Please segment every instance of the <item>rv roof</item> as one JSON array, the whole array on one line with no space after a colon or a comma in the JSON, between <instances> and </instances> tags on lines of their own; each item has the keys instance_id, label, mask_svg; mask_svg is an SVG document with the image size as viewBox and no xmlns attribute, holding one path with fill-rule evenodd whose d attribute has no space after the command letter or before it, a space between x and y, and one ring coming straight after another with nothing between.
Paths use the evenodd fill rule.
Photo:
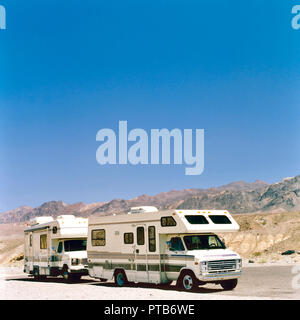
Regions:
<instances>
[{"instance_id":1,"label":"rv roof","mask_svg":"<svg viewBox=\"0 0 300 320\"><path fill-rule=\"evenodd\" d=\"M239 227L228 211L224 210L165 210L157 212L143 213L130 215L126 214L122 214L114 216L89 217L89 226L98 225L136 224L143 223L159 222L159 225L163 228L163 233L190 232L231 232L238 231ZM165 217L173 217L178 223L168 226L162 224L162 219ZM191 218L187 216L204 216L203 223L201 222L199 218ZM224 216L224 218L216 218L213 216Z\"/></svg>"},{"instance_id":2,"label":"rv roof","mask_svg":"<svg viewBox=\"0 0 300 320\"><path fill-rule=\"evenodd\" d=\"M71 230L74 230L75 234L77 232L81 233L80 229L85 228L87 229L88 222L88 218L75 218L74 216L70 215L64 215L62 216L61 216L55 220L51 217L50 218L52 219L45 219L46 222L41 223L37 223L33 225L31 224L23 231L25 232L36 231L45 229L50 228L50 229L54 226L58 227L61 233L71 232Z\"/></svg>"}]
</instances>

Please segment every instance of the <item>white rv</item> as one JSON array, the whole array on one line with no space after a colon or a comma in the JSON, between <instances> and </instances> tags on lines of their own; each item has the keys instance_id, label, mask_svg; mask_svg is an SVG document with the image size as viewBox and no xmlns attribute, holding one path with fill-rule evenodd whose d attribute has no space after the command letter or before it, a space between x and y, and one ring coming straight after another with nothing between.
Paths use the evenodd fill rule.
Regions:
<instances>
[{"instance_id":1,"label":"white rv","mask_svg":"<svg viewBox=\"0 0 300 320\"><path fill-rule=\"evenodd\" d=\"M51 217L38 217L30 221L30 225L24 230L25 239L24 246L24 272L33 275L36 279L43 278L47 276L58 276L62 275L66 280L79 280L82 275L88 275L86 244L87 240L88 219L80 218L76 218L72 215L61 215L55 220Z\"/></svg>"},{"instance_id":2,"label":"white rv","mask_svg":"<svg viewBox=\"0 0 300 320\"><path fill-rule=\"evenodd\" d=\"M89 217L87 252L89 271L90 276L105 281L113 278L117 286L121 286L129 282L164 283L169 284L175 280L178 286L188 290L195 288L199 285L210 283L220 284L225 290L232 290L237 284L237 279L241 276L242 261L238 254L226 248L224 244L215 233L233 232L238 231L239 227L228 211L220 210L172 210L160 211L152 207L135 208L128 214L122 214L113 216Z\"/></svg>"}]
</instances>

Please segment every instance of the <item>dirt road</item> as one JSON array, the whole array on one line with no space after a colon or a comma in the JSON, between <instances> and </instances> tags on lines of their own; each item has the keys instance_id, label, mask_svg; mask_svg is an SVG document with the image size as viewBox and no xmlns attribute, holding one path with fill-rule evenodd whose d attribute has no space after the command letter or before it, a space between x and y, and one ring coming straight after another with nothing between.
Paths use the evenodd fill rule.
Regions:
<instances>
[{"instance_id":1,"label":"dirt road","mask_svg":"<svg viewBox=\"0 0 300 320\"><path fill-rule=\"evenodd\" d=\"M54 299L65 300L117 300L121 299L130 300L211 300L220 300L228 299L232 300L241 299L300 299L300 289L296 288L300 286L300 266L298 266L297 273L292 273L293 266L256 266L244 268L242 276L237 287L232 291L223 291L219 285L207 285L203 287L199 287L196 291L189 293L182 291L176 290L174 284L167 288L160 285L136 284L122 288L117 288L112 281L103 283L88 277L84 277L79 281L75 283L67 283L61 278L49 278L43 281L38 282L24 274L21 269L13 268L0 268L0 299L4 300L8 299L23 300L50 300Z\"/></svg>"}]
</instances>

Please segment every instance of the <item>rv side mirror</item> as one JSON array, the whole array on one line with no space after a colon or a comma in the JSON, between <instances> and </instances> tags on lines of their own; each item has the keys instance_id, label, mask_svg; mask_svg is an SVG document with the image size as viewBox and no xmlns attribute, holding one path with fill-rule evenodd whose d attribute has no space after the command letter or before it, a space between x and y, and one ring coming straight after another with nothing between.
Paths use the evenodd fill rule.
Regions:
<instances>
[{"instance_id":1,"label":"rv side mirror","mask_svg":"<svg viewBox=\"0 0 300 320\"><path fill-rule=\"evenodd\" d=\"M171 241L166 241L167 248L170 249L171 245Z\"/></svg>"},{"instance_id":2,"label":"rv side mirror","mask_svg":"<svg viewBox=\"0 0 300 320\"><path fill-rule=\"evenodd\" d=\"M223 238L221 238L222 243L225 245L227 245L225 243L225 239Z\"/></svg>"}]
</instances>

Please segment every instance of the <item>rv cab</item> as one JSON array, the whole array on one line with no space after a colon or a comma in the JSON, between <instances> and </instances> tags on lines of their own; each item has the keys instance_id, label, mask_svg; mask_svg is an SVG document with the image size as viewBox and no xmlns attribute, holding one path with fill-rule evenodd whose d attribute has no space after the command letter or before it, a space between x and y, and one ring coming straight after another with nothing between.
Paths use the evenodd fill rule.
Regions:
<instances>
[{"instance_id":1,"label":"rv cab","mask_svg":"<svg viewBox=\"0 0 300 320\"><path fill-rule=\"evenodd\" d=\"M85 239L70 239L66 240L60 240L58 243L56 252L58 259L58 260L65 261L69 261L70 269L74 271L77 270L84 268L83 262L87 260L86 259L87 256L86 251L86 246L87 240Z\"/></svg>"},{"instance_id":2,"label":"rv cab","mask_svg":"<svg viewBox=\"0 0 300 320\"><path fill-rule=\"evenodd\" d=\"M218 249L222 250L226 249L225 245L219 238L216 234L203 234L195 234L194 235L188 234L184 234L180 235L170 236L170 241L167 241L166 243L168 250L174 252L174 253L179 252L185 252L193 251L193 255L200 255L205 250L214 250Z\"/></svg>"}]
</instances>

